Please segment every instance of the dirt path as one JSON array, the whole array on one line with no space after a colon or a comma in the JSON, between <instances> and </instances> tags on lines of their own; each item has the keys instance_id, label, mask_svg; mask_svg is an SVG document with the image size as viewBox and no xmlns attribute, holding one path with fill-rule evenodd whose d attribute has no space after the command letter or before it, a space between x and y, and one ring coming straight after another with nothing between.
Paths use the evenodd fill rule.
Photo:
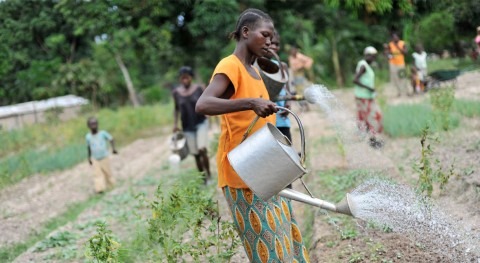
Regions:
<instances>
[{"instance_id":1,"label":"dirt path","mask_svg":"<svg viewBox=\"0 0 480 263\"><path fill-rule=\"evenodd\" d=\"M2 214L0 221L0 246L17 243L25 240L39 228L49 220L59 215L67 210L69 205L86 200L94 195L91 175L93 171L86 161L68 170L48 175L36 175L4 190L0 194L0 210ZM120 154L110 157L115 178L120 181L141 175L158 164L157 160L167 153L168 148L164 137L155 137L157 138L140 139L119 150Z\"/></svg>"}]
</instances>

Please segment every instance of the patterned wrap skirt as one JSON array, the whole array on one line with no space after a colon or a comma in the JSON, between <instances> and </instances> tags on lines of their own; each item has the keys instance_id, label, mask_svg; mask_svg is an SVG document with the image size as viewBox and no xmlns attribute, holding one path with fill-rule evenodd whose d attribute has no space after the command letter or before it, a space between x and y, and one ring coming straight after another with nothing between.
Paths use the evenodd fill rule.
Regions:
<instances>
[{"instance_id":1,"label":"patterned wrap skirt","mask_svg":"<svg viewBox=\"0 0 480 263\"><path fill-rule=\"evenodd\" d=\"M247 255L250 261L255 263L292 262L304 263L309 262L308 252L303 242L301 233L292 213L291 201L283 197L275 196L267 202L262 200L249 189L238 189L225 186L222 189L230 209L235 224Z\"/></svg>"},{"instance_id":2,"label":"patterned wrap skirt","mask_svg":"<svg viewBox=\"0 0 480 263\"><path fill-rule=\"evenodd\" d=\"M360 130L368 132L373 135L379 134L383 132L382 114L379 108L373 99L355 98L356 102L357 110L357 118L358 126Z\"/></svg>"}]
</instances>

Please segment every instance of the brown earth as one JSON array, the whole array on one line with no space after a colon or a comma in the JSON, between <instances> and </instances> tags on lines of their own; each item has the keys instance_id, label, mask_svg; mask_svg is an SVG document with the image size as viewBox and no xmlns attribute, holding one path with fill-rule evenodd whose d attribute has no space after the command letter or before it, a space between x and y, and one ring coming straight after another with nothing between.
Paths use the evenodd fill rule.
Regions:
<instances>
[{"instance_id":1,"label":"brown earth","mask_svg":"<svg viewBox=\"0 0 480 263\"><path fill-rule=\"evenodd\" d=\"M66 211L71 204L84 201L94 195L91 186L91 169L87 163L82 163L68 170L46 175L36 175L1 191L0 199L0 246L6 246L26 240L48 221ZM420 147L418 138L386 138L386 145L381 151L373 150L360 140L352 140L345 144L345 159L335 144L309 144L323 137L330 137L336 133L331 122L319 109L313 108L308 112L299 113L306 130L306 135L309 156L308 163L311 174L327 169L351 169L362 168L383 171L395 181L412 185L416 182L417 176L413 173L412 164L419 157ZM295 203L295 213L300 220L300 225L304 225L306 212L314 212L312 244L310 251L312 262L452 262L439 255L425 250L407 237L401 235L368 228L361 220L357 222L358 235L354 238L342 240L338 229L328 221L334 215L300 203ZM442 163L448 165L454 161L457 176L451 178L446 190L441 193L437 188L434 193L434 200L462 226L477 234L480 232L480 173L478 164L480 160L480 119L464 119L456 130L440 135L441 144L435 145L435 153ZM105 194L98 203L82 212L78 218L53 232L71 230L101 215L102 208L109 205L109 200L123 194L139 191L153 191L154 187L146 187L138 183L146 174L158 172L166 165L169 152L165 136L140 139L121 149L120 154L112 157L112 164L119 183L115 189ZM461 75L457 84L456 97L480 100L480 92L478 88L479 72L474 72ZM33 247L17 258L14 262L75 262L80 260L62 260L46 259L49 252L33 252ZM342 120L351 120L348 115L354 116L353 96L351 90L343 90L334 92L344 109ZM394 92L388 86L386 92L388 103L400 103L424 100L426 96L405 97L397 98L392 96ZM225 220L229 220L229 212L219 190L218 195L221 206L222 216ZM124 230L125 223L109 222L114 233L130 232ZM239 252L233 257L231 262L246 262L245 252L239 247ZM298 130L294 127L292 131L296 148L299 149ZM81 245L89 235L85 233L78 242L79 254L83 251ZM315 192L322 191L322 186L313 184L309 187ZM194 167L193 160L188 160L181 167ZM301 189L300 185L294 184L295 189ZM298 109L294 104L294 111Z\"/></svg>"}]
</instances>

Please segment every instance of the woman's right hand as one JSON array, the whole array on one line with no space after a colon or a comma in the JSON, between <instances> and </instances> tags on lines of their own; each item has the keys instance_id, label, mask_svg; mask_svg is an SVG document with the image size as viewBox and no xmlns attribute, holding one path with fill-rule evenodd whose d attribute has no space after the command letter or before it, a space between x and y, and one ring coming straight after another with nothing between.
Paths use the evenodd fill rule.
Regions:
<instances>
[{"instance_id":1,"label":"woman's right hand","mask_svg":"<svg viewBox=\"0 0 480 263\"><path fill-rule=\"evenodd\" d=\"M277 112L278 110L275 103L269 100L259 98L252 100L252 110L259 116L263 118L264 118L272 114Z\"/></svg>"}]
</instances>

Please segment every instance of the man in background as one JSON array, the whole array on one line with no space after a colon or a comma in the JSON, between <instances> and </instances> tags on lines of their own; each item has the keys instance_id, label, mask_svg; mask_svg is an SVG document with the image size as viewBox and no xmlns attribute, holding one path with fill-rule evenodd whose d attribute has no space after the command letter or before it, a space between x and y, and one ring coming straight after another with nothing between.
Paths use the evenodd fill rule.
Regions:
<instances>
[{"instance_id":1,"label":"man in background","mask_svg":"<svg viewBox=\"0 0 480 263\"><path fill-rule=\"evenodd\" d=\"M387 53L389 58L390 82L396 87L397 91L397 96L400 97L404 93L408 95L407 87L405 79L406 75L405 62L405 56L407 53L407 48L404 42L400 38L396 32L392 32L391 36L391 40L388 45Z\"/></svg>"}]
</instances>

